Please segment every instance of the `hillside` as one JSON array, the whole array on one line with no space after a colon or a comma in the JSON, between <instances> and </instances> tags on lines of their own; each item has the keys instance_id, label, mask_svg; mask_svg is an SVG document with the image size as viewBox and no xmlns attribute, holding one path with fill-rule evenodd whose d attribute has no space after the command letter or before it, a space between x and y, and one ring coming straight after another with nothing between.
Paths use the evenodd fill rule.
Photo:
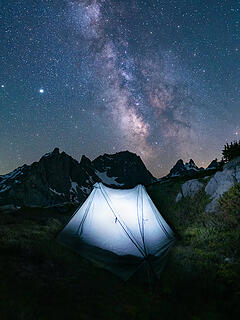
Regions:
<instances>
[{"instance_id":1,"label":"hillside","mask_svg":"<svg viewBox=\"0 0 240 320\"><path fill-rule=\"evenodd\" d=\"M147 283L140 283L134 278L125 283L96 264L84 259L58 244L54 239L77 206L69 204L46 208L23 208L11 214L1 212L0 217L0 249L2 258L0 263L1 277L1 294L5 299L1 301L2 319L67 319L158 319L162 317L169 319L236 319L239 310L240 238L240 186L234 183L222 196L216 212L206 213L205 209L212 199L205 191L206 187L215 175L223 177L233 165L229 165L223 170L207 177L199 178L200 188L176 201L178 193L182 191L183 185L190 182L190 178L182 177L152 184L147 189L149 194L165 219L175 232L178 240L170 255L168 262L158 282L150 289Z\"/></svg>"}]
</instances>

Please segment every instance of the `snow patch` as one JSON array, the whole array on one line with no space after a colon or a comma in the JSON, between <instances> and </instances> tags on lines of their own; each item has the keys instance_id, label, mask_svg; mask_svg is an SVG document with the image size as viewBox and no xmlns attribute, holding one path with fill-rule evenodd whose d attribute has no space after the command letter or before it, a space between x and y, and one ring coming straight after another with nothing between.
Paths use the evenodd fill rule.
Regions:
<instances>
[{"instance_id":1,"label":"snow patch","mask_svg":"<svg viewBox=\"0 0 240 320\"><path fill-rule=\"evenodd\" d=\"M47 153L43 155L43 158L46 158L52 155L52 152L48 153Z\"/></svg>"},{"instance_id":2,"label":"snow patch","mask_svg":"<svg viewBox=\"0 0 240 320\"><path fill-rule=\"evenodd\" d=\"M199 171L199 167L198 169L196 166L189 163L186 163L184 167L185 167L186 170L192 170Z\"/></svg>"},{"instance_id":3,"label":"snow patch","mask_svg":"<svg viewBox=\"0 0 240 320\"><path fill-rule=\"evenodd\" d=\"M0 184L2 184L8 180L9 179L13 179L19 176L25 174L22 171L22 167L18 168L11 172L5 175L0 176L0 178L4 179L0 182Z\"/></svg>"},{"instance_id":4,"label":"snow patch","mask_svg":"<svg viewBox=\"0 0 240 320\"><path fill-rule=\"evenodd\" d=\"M4 192L10 189L10 186L3 185L1 191L0 189L0 193Z\"/></svg>"},{"instance_id":5,"label":"snow patch","mask_svg":"<svg viewBox=\"0 0 240 320\"><path fill-rule=\"evenodd\" d=\"M200 191L203 186L203 183L199 182L197 179L193 179L186 182L181 186L182 192L183 197L188 197L192 198Z\"/></svg>"},{"instance_id":6,"label":"snow patch","mask_svg":"<svg viewBox=\"0 0 240 320\"><path fill-rule=\"evenodd\" d=\"M59 196L64 196L64 193L60 193L56 191L56 190L49 187L49 190L53 192L55 194Z\"/></svg>"},{"instance_id":7,"label":"snow patch","mask_svg":"<svg viewBox=\"0 0 240 320\"><path fill-rule=\"evenodd\" d=\"M101 172L97 170L95 170L96 175L102 180L102 182L108 185L122 186L125 184L123 183L119 183L115 180L119 177L109 177L105 171L103 172Z\"/></svg>"},{"instance_id":8,"label":"snow patch","mask_svg":"<svg viewBox=\"0 0 240 320\"><path fill-rule=\"evenodd\" d=\"M77 193L77 191L78 183L71 180L71 177L69 177L71 185L70 192L74 192Z\"/></svg>"},{"instance_id":9,"label":"snow patch","mask_svg":"<svg viewBox=\"0 0 240 320\"><path fill-rule=\"evenodd\" d=\"M177 174L171 174L171 177L175 177L180 176L182 175L179 173L175 173Z\"/></svg>"}]
</instances>

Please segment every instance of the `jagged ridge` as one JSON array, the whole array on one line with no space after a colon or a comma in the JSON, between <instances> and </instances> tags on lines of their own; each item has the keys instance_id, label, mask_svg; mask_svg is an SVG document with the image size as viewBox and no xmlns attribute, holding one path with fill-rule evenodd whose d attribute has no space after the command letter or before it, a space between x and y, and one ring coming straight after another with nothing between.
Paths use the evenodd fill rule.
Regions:
<instances>
[{"instance_id":1,"label":"jagged ridge","mask_svg":"<svg viewBox=\"0 0 240 320\"><path fill-rule=\"evenodd\" d=\"M64 152L60 153L58 148L54 148L53 152L45 154L39 161L29 165L25 165L16 169L12 172L6 175L0 176L0 204L30 205L45 206L68 201L74 196L77 201L82 202L91 191L93 184L100 181L110 186L130 188L138 184L149 184L156 180L146 168L141 159L137 155L127 151L117 153L112 155L106 154L98 157L92 161L83 155L81 159L80 163Z\"/></svg>"}]
</instances>

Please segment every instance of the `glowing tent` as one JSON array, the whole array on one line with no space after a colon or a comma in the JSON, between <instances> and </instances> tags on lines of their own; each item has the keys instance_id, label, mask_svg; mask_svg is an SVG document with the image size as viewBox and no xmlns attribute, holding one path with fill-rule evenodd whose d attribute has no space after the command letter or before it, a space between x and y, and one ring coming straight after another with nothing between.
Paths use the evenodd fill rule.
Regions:
<instances>
[{"instance_id":1,"label":"glowing tent","mask_svg":"<svg viewBox=\"0 0 240 320\"><path fill-rule=\"evenodd\" d=\"M138 185L132 189L114 189L107 187L101 183L96 183L93 190L82 206L78 209L69 222L59 234L58 239L61 243L78 252L84 257L96 261L109 270L126 280L137 271L150 271L156 275L160 273L164 265L168 253L173 244L175 239L172 231L160 214L147 193L144 186Z\"/></svg>"}]
</instances>

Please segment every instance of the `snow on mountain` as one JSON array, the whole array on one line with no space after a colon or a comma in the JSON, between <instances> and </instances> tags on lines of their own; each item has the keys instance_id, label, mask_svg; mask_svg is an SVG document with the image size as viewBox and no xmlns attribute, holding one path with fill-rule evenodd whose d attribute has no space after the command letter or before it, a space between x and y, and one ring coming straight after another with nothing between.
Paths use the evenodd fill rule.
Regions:
<instances>
[{"instance_id":1,"label":"snow on mountain","mask_svg":"<svg viewBox=\"0 0 240 320\"><path fill-rule=\"evenodd\" d=\"M115 180L119 177L110 177L108 176L106 171L102 172L101 172L97 170L95 171L97 175L103 183L111 186L112 185L118 186L122 186L125 184L123 183L119 183Z\"/></svg>"},{"instance_id":2,"label":"snow on mountain","mask_svg":"<svg viewBox=\"0 0 240 320\"><path fill-rule=\"evenodd\" d=\"M157 180L153 176L147 169L142 161L140 157L135 154L128 151L124 151L114 154L105 154L96 158L92 163L94 167L97 171L95 171L99 177L105 184L113 186L121 186L129 188L136 186L138 184L143 184L147 185ZM108 179L111 178L111 180Z\"/></svg>"},{"instance_id":3,"label":"snow on mountain","mask_svg":"<svg viewBox=\"0 0 240 320\"><path fill-rule=\"evenodd\" d=\"M97 182L102 182L108 186L130 188L138 184L148 184L156 180L146 168L140 157L127 151L109 155L105 154L92 161L83 155L81 159L80 163L68 155L64 152L60 153L57 147L53 151L42 156L40 160L30 165L25 165L16 169L8 174L0 176L0 205L11 204L32 206L30 205L46 206L69 201L73 194L76 201L82 202L92 190L93 185Z\"/></svg>"},{"instance_id":4,"label":"snow on mountain","mask_svg":"<svg viewBox=\"0 0 240 320\"><path fill-rule=\"evenodd\" d=\"M177 176L188 175L195 172L202 170L202 168L198 168L192 159L187 163L184 164L183 160L181 159L177 161L177 162L170 171L170 173L166 176L169 177L175 177Z\"/></svg>"},{"instance_id":5,"label":"snow on mountain","mask_svg":"<svg viewBox=\"0 0 240 320\"><path fill-rule=\"evenodd\" d=\"M218 162L217 159L217 158L215 159L210 163L206 169L206 170L219 169L223 164L222 162Z\"/></svg>"},{"instance_id":6,"label":"snow on mountain","mask_svg":"<svg viewBox=\"0 0 240 320\"><path fill-rule=\"evenodd\" d=\"M183 176L190 176L194 174L199 172L203 172L206 170L217 170L221 168L221 162L218 162L217 159L213 160L206 169L205 169L201 167L199 168L191 158L189 162L184 163L182 159L179 159L170 171L170 173L166 176L162 178L158 179L158 181L167 180L165 179L174 177Z\"/></svg>"}]
</instances>

